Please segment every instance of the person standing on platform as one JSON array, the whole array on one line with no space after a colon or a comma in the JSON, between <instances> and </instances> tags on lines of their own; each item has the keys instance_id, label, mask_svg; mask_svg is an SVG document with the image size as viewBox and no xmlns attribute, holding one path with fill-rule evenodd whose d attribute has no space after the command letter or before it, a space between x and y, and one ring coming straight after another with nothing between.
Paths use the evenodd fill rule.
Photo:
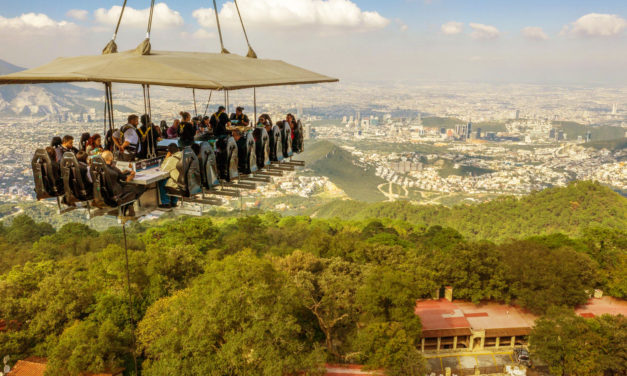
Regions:
<instances>
[{"instance_id":1,"label":"person standing on platform","mask_svg":"<svg viewBox=\"0 0 627 376\"><path fill-rule=\"evenodd\" d=\"M128 123L121 128L117 135L120 145L119 159L123 161L133 161L136 159L137 155L141 153L141 144L139 135L137 129L139 122L139 117L133 114L128 117ZM116 138L116 134L112 137Z\"/></svg>"},{"instance_id":2,"label":"person standing on platform","mask_svg":"<svg viewBox=\"0 0 627 376\"><path fill-rule=\"evenodd\" d=\"M178 131L179 141L179 147L183 148L187 146L191 146L194 142L196 131L194 126L191 122L191 115L187 112L180 112L181 120Z\"/></svg>"},{"instance_id":3,"label":"person standing on platform","mask_svg":"<svg viewBox=\"0 0 627 376\"><path fill-rule=\"evenodd\" d=\"M250 123L249 118L243 113L244 109L243 107L237 107L235 113L231 114L230 119L232 123L237 123L237 125L244 126L248 127Z\"/></svg>"},{"instance_id":4,"label":"person standing on platform","mask_svg":"<svg viewBox=\"0 0 627 376\"><path fill-rule=\"evenodd\" d=\"M219 106L218 112L214 113L210 120L210 124L212 128L214 136L219 137L223 137L228 135L227 126L232 125L226 112L226 108L223 106Z\"/></svg>"}]
</instances>

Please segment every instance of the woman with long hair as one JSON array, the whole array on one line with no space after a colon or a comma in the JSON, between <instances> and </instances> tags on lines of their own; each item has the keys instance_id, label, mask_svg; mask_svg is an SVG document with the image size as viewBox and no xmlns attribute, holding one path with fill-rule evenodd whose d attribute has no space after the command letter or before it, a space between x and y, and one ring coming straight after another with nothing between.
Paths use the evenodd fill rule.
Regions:
<instances>
[{"instance_id":1,"label":"woman with long hair","mask_svg":"<svg viewBox=\"0 0 627 376\"><path fill-rule=\"evenodd\" d=\"M85 148L86 153L90 156L98 154L102 152L103 151L102 144L102 140L100 135L99 134L95 134L91 136L87 142L86 149Z\"/></svg>"}]
</instances>

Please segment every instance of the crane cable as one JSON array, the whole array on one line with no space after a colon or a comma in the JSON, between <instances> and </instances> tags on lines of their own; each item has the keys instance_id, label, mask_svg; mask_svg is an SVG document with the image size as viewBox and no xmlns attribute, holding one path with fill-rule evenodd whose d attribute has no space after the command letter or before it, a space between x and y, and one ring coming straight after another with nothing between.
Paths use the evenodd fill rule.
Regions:
<instances>
[{"instance_id":1,"label":"crane cable","mask_svg":"<svg viewBox=\"0 0 627 376\"><path fill-rule=\"evenodd\" d=\"M221 47L221 53L225 54L229 54L230 53L224 46L222 33L219 18L216 0L213 0L214 10L216 18L217 26L219 34L220 41Z\"/></svg>"},{"instance_id":2,"label":"crane cable","mask_svg":"<svg viewBox=\"0 0 627 376\"><path fill-rule=\"evenodd\" d=\"M127 239L126 228L126 222L124 219L122 222L123 234L124 238L125 260L126 278L128 294L128 302L129 306L128 311L129 319L132 330L132 353L134 364L135 371L135 375L138 375L137 357L135 353L136 343L133 314L132 312L133 308L132 292L130 282L129 262L128 253Z\"/></svg>"},{"instance_id":3,"label":"crane cable","mask_svg":"<svg viewBox=\"0 0 627 376\"><path fill-rule=\"evenodd\" d=\"M249 50L248 51L247 57L252 58L257 58L257 56L250 43L247 34L243 21L239 8L237 1L238 0L234 0L234 1L238 15L243 31Z\"/></svg>"},{"instance_id":4,"label":"crane cable","mask_svg":"<svg viewBox=\"0 0 627 376\"><path fill-rule=\"evenodd\" d=\"M154 12L155 0L152 0L149 15L148 25L147 28L146 37L142 43L136 48L136 52L142 55L150 55L151 49L150 38L153 16Z\"/></svg>"},{"instance_id":5,"label":"crane cable","mask_svg":"<svg viewBox=\"0 0 627 376\"><path fill-rule=\"evenodd\" d=\"M111 40L105 47L103 50L102 54L106 54L117 53L118 49L117 48L117 44L115 43L121 22L125 9L128 0L124 0L119 18L116 26L115 31Z\"/></svg>"},{"instance_id":6,"label":"crane cable","mask_svg":"<svg viewBox=\"0 0 627 376\"><path fill-rule=\"evenodd\" d=\"M212 95L213 90L210 90L209 96L206 107L205 106L205 110L203 116L203 117L207 115L207 113L210 103Z\"/></svg>"}]
</instances>

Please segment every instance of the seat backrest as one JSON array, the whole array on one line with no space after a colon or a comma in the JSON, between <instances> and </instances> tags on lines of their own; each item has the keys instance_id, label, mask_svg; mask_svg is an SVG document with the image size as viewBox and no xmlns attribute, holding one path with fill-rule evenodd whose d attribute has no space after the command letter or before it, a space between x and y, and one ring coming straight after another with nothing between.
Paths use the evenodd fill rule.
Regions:
<instances>
[{"instance_id":1,"label":"seat backrest","mask_svg":"<svg viewBox=\"0 0 627 376\"><path fill-rule=\"evenodd\" d=\"M294 136L293 140L292 151L295 153L300 153L304 151L304 131L303 126L300 120L298 120L294 129Z\"/></svg>"},{"instance_id":2,"label":"seat backrest","mask_svg":"<svg viewBox=\"0 0 627 376\"><path fill-rule=\"evenodd\" d=\"M113 186L106 171L106 164L104 160L101 156L97 155L92 158L91 163L90 174L92 178L93 186L93 196L95 200L103 202L107 205L113 207L117 207L118 203L113 192Z\"/></svg>"},{"instance_id":3,"label":"seat backrest","mask_svg":"<svg viewBox=\"0 0 627 376\"><path fill-rule=\"evenodd\" d=\"M228 176L227 178L229 181L239 176L238 167L239 160L238 157L238 149L236 141L233 137L229 137L227 142L226 149L227 157L226 164L228 171Z\"/></svg>"},{"instance_id":4,"label":"seat backrest","mask_svg":"<svg viewBox=\"0 0 627 376\"><path fill-rule=\"evenodd\" d=\"M177 180L177 183L179 190L183 197L190 197L202 192L202 181L200 169L200 164L198 158L190 146L184 148L182 159L177 164L177 168L179 172L179 176Z\"/></svg>"},{"instance_id":5,"label":"seat backrest","mask_svg":"<svg viewBox=\"0 0 627 376\"><path fill-rule=\"evenodd\" d=\"M287 158L293 155L292 148L291 130L290 126L286 123L281 132L281 138L282 152L284 157Z\"/></svg>"},{"instance_id":6,"label":"seat backrest","mask_svg":"<svg viewBox=\"0 0 627 376\"><path fill-rule=\"evenodd\" d=\"M217 164L216 160L215 151L209 142L203 142L201 145L200 160L199 158L202 184L205 188L210 189L215 186L219 185L219 181L217 169Z\"/></svg>"},{"instance_id":7,"label":"seat backrest","mask_svg":"<svg viewBox=\"0 0 627 376\"><path fill-rule=\"evenodd\" d=\"M48 154L45 149L37 149L33 157L31 165L32 165L35 186L36 196L38 200L53 197L60 197L63 193L63 188L61 179L58 175L59 171L54 171L52 162Z\"/></svg>"},{"instance_id":8,"label":"seat backrest","mask_svg":"<svg viewBox=\"0 0 627 376\"><path fill-rule=\"evenodd\" d=\"M247 167L249 172L253 173L258 170L257 163L256 150L256 146L255 137L253 136L253 132L248 132L246 137L247 145Z\"/></svg>"},{"instance_id":9,"label":"seat backrest","mask_svg":"<svg viewBox=\"0 0 627 376\"><path fill-rule=\"evenodd\" d=\"M80 201L87 201L93 197L93 193L88 189L89 183L84 181L80 169L79 163L73 152L65 152L61 161L61 170L64 188L66 203L71 204Z\"/></svg>"},{"instance_id":10,"label":"seat backrest","mask_svg":"<svg viewBox=\"0 0 627 376\"><path fill-rule=\"evenodd\" d=\"M284 157L282 151L282 145L281 132L279 128L279 126L275 125L272 129L272 133L270 136L272 140L273 140L271 145L273 149L271 153L274 157L273 161L282 161Z\"/></svg>"}]
</instances>

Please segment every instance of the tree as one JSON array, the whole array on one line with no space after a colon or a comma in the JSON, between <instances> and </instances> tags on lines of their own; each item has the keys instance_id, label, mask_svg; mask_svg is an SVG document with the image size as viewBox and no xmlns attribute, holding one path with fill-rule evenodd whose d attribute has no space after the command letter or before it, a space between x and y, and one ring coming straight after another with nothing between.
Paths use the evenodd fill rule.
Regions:
<instances>
[{"instance_id":1,"label":"tree","mask_svg":"<svg viewBox=\"0 0 627 376\"><path fill-rule=\"evenodd\" d=\"M424 359L416 347L414 335L406 331L403 324L396 322L374 322L359 331L355 342L355 346L360 352L360 360L364 361L368 369L383 369L386 375L391 376L420 376L426 374L426 365Z\"/></svg>"},{"instance_id":2,"label":"tree","mask_svg":"<svg viewBox=\"0 0 627 376\"><path fill-rule=\"evenodd\" d=\"M546 314L537 320L530 336L530 351L547 363L552 374L562 376L568 375L587 376L597 375L602 371L598 361L601 354L601 337L591 329L584 318L575 315L572 309L553 307L548 310Z\"/></svg>"},{"instance_id":3,"label":"tree","mask_svg":"<svg viewBox=\"0 0 627 376\"><path fill-rule=\"evenodd\" d=\"M129 354L131 349L127 346L132 342L128 339L129 332L122 333L110 320L100 324L89 321L77 321L63 332L59 338L57 344L51 352L46 374L52 376L79 376L87 372L98 373L115 370L124 356Z\"/></svg>"},{"instance_id":4,"label":"tree","mask_svg":"<svg viewBox=\"0 0 627 376\"><path fill-rule=\"evenodd\" d=\"M588 255L573 250L567 247L552 249L532 241L519 241L501 246L503 254L504 270L513 296L518 300L520 304L536 313L544 313L549 307L565 305L572 307L585 303L588 299L588 291L592 289L595 283L595 271L597 267Z\"/></svg>"},{"instance_id":5,"label":"tree","mask_svg":"<svg viewBox=\"0 0 627 376\"><path fill-rule=\"evenodd\" d=\"M395 266L368 266L364 275L364 281L357 294L357 301L361 312L360 325L354 344L354 350L358 352L358 360L363 362L371 369L383 368L389 376L400 375L422 375L426 371L424 359L417 349L421 334L421 327L420 320L414 312L415 304L417 298L427 293L433 288L420 279L410 263Z\"/></svg>"},{"instance_id":6,"label":"tree","mask_svg":"<svg viewBox=\"0 0 627 376\"><path fill-rule=\"evenodd\" d=\"M188 288L177 292L173 296L161 299L151 306L140 323L137 331L140 348L146 359L143 366L145 375L207 375L211 376L232 375L262 375L267 376L293 374L302 371L312 375L320 372L321 354L311 342L311 333L306 333L298 323L296 315L300 306L295 290L283 274L274 269L269 261L260 259L249 253L242 253L211 264L203 275Z\"/></svg>"},{"instance_id":7,"label":"tree","mask_svg":"<svg viewBox=\"0 0 627 376\"><path fill-rule=\"evenodd\" d=\"M356 292L361 282L361 271L359 266L336 258L328 259L318 258L312 254L296 251L291 255L279 260L278 266L287 273L300 292L301 303L315 316L321 329L325 336L325 344L329 355L341 360L342 356L338 347L342 344L347 342L346 333L354 329L358 313L355 302Z\"/></svg>"}]
</instances>

